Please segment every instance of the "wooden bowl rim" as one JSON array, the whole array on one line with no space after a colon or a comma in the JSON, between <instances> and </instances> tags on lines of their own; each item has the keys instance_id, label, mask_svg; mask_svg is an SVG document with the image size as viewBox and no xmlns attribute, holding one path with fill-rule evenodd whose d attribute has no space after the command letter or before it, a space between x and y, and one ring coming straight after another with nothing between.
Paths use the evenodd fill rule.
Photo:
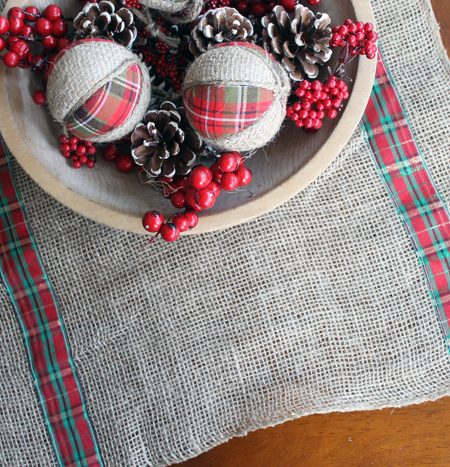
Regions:
<instances>
[{"instance_id":1,"label":"wooden bowl rim","mask_svg":"<svg viewBox=\"0 0 450 467\"><path fill-rule=\"evenodd\" d=\"M348 142L362 117L372 89L376 70L376 60L363 59L359 61L353 89L345 110L339 121L329 137L317 152L302 168L276 187L250 201L240 206L221 212L202 215L198 226L189 234L198 234L225 229L249 221L270 211L289 200L313 182L333 161ZM67 187L45 168L27 147L16 126L12 113L8 111L4 113L0 119L0 131L8 146L23 169L45 192L70 209L94 221L122 230L142 234L141 217L107 207L91 200ZM356 17L360 21L376 23L369 0L351 0ZM5 69L0 66L0 109L10 109ZM17 3L16 1L9 1L8 6Z\"/></svg>"}]
</instances>

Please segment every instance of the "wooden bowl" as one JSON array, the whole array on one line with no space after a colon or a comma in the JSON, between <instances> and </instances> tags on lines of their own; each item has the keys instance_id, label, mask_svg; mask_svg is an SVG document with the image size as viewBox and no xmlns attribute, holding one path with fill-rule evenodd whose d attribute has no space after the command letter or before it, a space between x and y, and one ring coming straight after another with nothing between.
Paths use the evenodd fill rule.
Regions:
<instances>
[{"instance_id":1,"label":"wooden bowl","mask_svg":"<svg viewBox=\"0 0 450 467\"><path fill-rule=\"evenodd\" d=\"M175 212L170 203L149 186L140 184L136 177L116 171L114 165L105 161L100 156L96 170L73 170L58 152L57 138L61 131L45 109L37 107L31 99L32 92L39 88L39 83L29 70L9 69L0 66L0 130L8 145L22 167L46 192L71 209L98 222L117 228L142 234L141 217L149 209L157 209L168 215ZM362 117L374 80L376 63L365 58L353 63L349 70L353 80L351 96L339 120L327 122L319 132L309 134L297 129L292 123L286 123L276 141L254 155L249 163L254 176L250 189L221 196L213 209L202 214L199 225L192 233L201 233L222 229L245 222L269 211L288 200L307 186L330 164L348 141ZM330 14L334 24L340 24L348 17L363 21L375 22L369 0L322 0L320 10ZM73 14L80 2L72 0L64 0L59 2L67 14ZM10 0L6 8L26 5L22 0ZM38 0L33 4L42 9L50 2L43 0Z\"/></svg>"}]
</instances>

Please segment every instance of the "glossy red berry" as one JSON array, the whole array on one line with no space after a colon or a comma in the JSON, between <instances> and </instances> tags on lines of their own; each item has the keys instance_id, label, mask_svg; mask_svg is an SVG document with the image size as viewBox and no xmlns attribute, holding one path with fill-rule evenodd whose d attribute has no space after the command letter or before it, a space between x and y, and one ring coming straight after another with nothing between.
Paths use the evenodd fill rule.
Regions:
<instances>
[{"instance_id":1,"label":"glossy red berry","mask_svg":"<svg viewBox=\"0 0 450 467\"><path fill-rule=\"evenodd\" d=\"M161 236L165 241L170 243L174 242L178 239L180 235L180 231L178 227L173 223L165 223L161 228L160 232Z\"/></svg>"},{"instance_id":2,"label":"glossy red berry","mask_svg":"<svg viewBox=\"0 0 450 467\"><path fill-rule=\"evenodd\" d=\"M199 205L197 197L198 190L194 188L188 188L185 195L186 197L186 203L189 208L197 212L199 212L203 210L203 208Z\"/></svg>"},{"instance_id":3,"label":"glossy red berry","mask_svg":"<svg viewBox=\"0 0 450 467\"><path fill-rule=\"evenodd\" d=\"M199 220L197 213L196 213L192 211L186 211L184 214L184 215L187 219L189 223L189 228L191 229L195 228L198 224Z\"/></svg>"},{"instance_id":4,"label":"glossy red berry","mask_svg":"<svg viewBox=\"0 0 450 467\"><path fill-rule=\"evenodd\" d=\"M236 190L239 186L239 179L237 175L233 173L225 173L222 178L220 182L222 188L226 191L232 192L232 191Z\"/></svg>"},{"instance_id":5,"label":"glossy red berry","mask_svg":"<svg viewBox=\"0 0 450 467\"><path fill-rule=\"evenodd\" d=\"M134 170L134 161L131 155L127 154L121 154L115 159L115 163L117 170L123 173L128 173Z\"/></svg>"},{"instance_id":6,"label":"glossy red berry","mask_svg":"<svg viewBox=\"0 0 450 467\"><path fill-rule=\"evenodd\" d=\"M239 165L239 157L235 157L237 156L235 155L239 153L229 152L230 153L225 153L219 158L218 163L218 167L225 173L232 172L236 171Z\"/></svg>"},{"instance_id":7,"label":"glossy red berry","mask_svg":"<svg viewBox=\"0 0 450 467\"><path fill-rule=\"evenodd\" d=\"M116 145L114 144L110 144L106 146L105 146L102 151L103 158L109 161L114 161L117 157L119 155L119 151Z\"/></svg>"},{"instance_id":8,"label":"glossy red berry","mask_svg":"<svg viewBox=\"0 0 450 467\"><path fill-rule=\"evenodd\" d=\"M188 218L185 214L176 214L172 219L172 223L173 223L177 226L181 233L185 232L186 231L190 228L190 221Z\"/></svg>"},{"instance_id":9,"label":"glossy red berry","mask_svg":"<svg viewBox=\"0 0 450 467\"><path fill-rule=\"evenodd\" d=\"M280 0L280 5L284 7L286 11L293 11L297 3L297 1L295 0Z\"/></svg>"},{"instance_id":10,"label":"glossy red berry","mask_svg":"<svg viewBox=\"0 0 450 467\"><path fill-rule=\"evenodd\" d=\"M20 57L18 58L23 57L28 54L29 50L29 46L26 42L22 40L19 40L14 42L11 46L9 50L15 53Z\"/></svg>"},{"instance_id":11,"label":"glossy red berry","mask_svg":"<svg viewBox=\"0 0 450 467\"><path fill-rule=\"evenodd\" d=\"M197 189L202 189L207 187L211 182L213 177L210 169L204 166L199 165L193 168L189 176L187 181L187 185Z\"/></svg>"},{"instance_id":12,"label":"glossy red berry","mask_svg":"<svg viewBox=\"0 0 450 467\"><path fill-rule=\"evenodd\" d=\"M28 39L32 39L34 35L34 30L30 25L24 24L24 25L20 31L19 35L23 37Z\"/></svg>"},{"instance_id":13,"label":"glossy red berry","mask_svg":"<svg viewBox=\"0 0 450 467\"><path fill-rule=\"evenodd\" d=\"M36 105L41 106L45 104L46 102L46 96L43 90L38 90L34 92L32 98Z\"/></svg>"},{"instance_id":14,"label":"glossy red berry","mask_svg":"<svg viewBox=\"0 0 450 467\"><path fill-rule=\"evenodd\" d=\"M216 198L220 195L221 191L221 187L219 183L213 180L207 187L208 190L212 191L214 195Z\"/></svg>"},{"instance_id":15,"label":"glossy red berry","mask_svg":"<svg viewBox=\"0 0 450 467\"><path fill-rule=\"evenodd\" d=\"M54 36L50 35L42 39L41 43L46 50L51 50L56 48L57 44L57 40Z\"/></svg>"},{"instance_id":16,"label":"glossy red berry","mask_svg":"<svg viewBox=\"0 0 450 467\"><path fill-rule=\"evenodd\" d=\"M142 224L145 230L149 232L154 233L159 232L161 228L164 223L164 216L158 211L150 211L145 213L142 220Z\"/></svg>"},{"instance_id":17,"label":"glossy red berry","mask_svg":"<svg viewBox=\"0 0 450 467\"><path fill-rule=\"evenodd\" d=\"M213 207L216 201L216 197L215 197L214 193L207 188L206 188L199 190L196 197L198 205L203 209L207 210Z\"/></svg>"},{"instance_id":18,"label":"glossy red berry","mask_svg":"<svg viewBox=\"0 0 450 467\"><path fill-rule=\"evenodd\" d=\"M238 169L235 174L236 174L239 180L239 186L241 187L246 186L250 184L252 180L252 174L251 170L243 165L241 165Z\"/></svg>"},{"instance_id":19,"label":"glossy red berry","mask_svg":"<svg viewBox=\"0 0 450 467\"><path fill-rule=\"evenodd\" d=\"M1 37L0 38L0 52L1 52L5 49L6 45L6 44L5 40Z\"/></svg>"},{"instance_id":20,"label":"glossy red berry","mask_svg":"<svg viewBox=\"0 0 450 467\"><path fill-rule=\"evenodd\" d=\"M220 182L221 179L224 173L220 167L218 163L218 161L214 162L210 168L210 169L212 172L214 180Z\"/></svg>"},{"instance_id":21,"label":"glossy red berry","mask_svg":"<svg viewBox=\"0 0 450 467\"><path fill-rule=\"evenodd\" d=\"M50 35L52 31L52 23L46 18L40 18L36 21L35 25L35 29L37 33L44 37L46 37Z\"/></svg>"},{"instance_id":22,"label":"glossy red berry","mask_svg":"<svg viewBox=\"0 0 450 467\"><path fill-rule=\"evenodd\" d=\"M25 16L24 10L19 7L12 7L8 12L8 17L9 19L14 18L18 18L22 20L24 20Z\"/></svg>"},{"instance_id":23,"label":"glossy red berry","mask_svg":"<svg viewBox=\"0 0 450 467\"><path fill-rule=\"evenodd\" d=\"M67 23L63 20L62 19L58 19L52 23L52 27L51 34L56 37L58 38L62 37L67 33L68 29Z\"/></svg>"},{"instance_id":24,"label":"glossy red berry","mask_svg":"<svg viewBox=\"0 0 450 467\"><path fill-rule=\"evenodd\" d=\"M185 207L186 203L186 197L184 192L180 190L175 192L170 196L170 200L173 206L180 209Z\"/></svg>"},{"instance_id":25,"label":"glossy red berry","mask_svg":"<svg viewBox=\"0 0 450 467\"><path fill-rule=\"evenodd\" d=\"M9 19L9 31L11 35L15 35L19 34L24 25L24 23L22 19L18 17L14 17Z\"/></svg>"},{"instance_id":26,"label":"glossy red berry","mask_svg":"<svg viewBox=\"0 0 450 467\"><path fill-rule=\"evenodd\" d=\"M9 23L8 19L2 16L0 16L0 35L2 35L6 34L9 30Z\"/></svg>"},{"instance_id":27,"label":"glossy red berry","mask_svg":"<svg viewBox=\"0 0 450 467\"><path fill-rule=\"evenodd\" d=\"M19 62L19 57L16 53L8 51L3 57L3 61L6 67L11 68L13 68L17 66Z\"/></svg>"},{"instance_id":28,"label":"glossy red berry","mask_svg":"<svg viewBox=\"0 0 450 467\"><path fill-rule=\"evenodd\" d=\"M62 11L61 9L58 5L52 4L45 9L43 14L46 19L52 22L54 22L58 20L62 17Z\"/></svg>"},{"instance_id":29,"label":"glossy red berry","mask_svg":"<svg viewBox=\"0 0 450 467\"><path fill-rule=\"evenodd\" d=\"M29 22L35 22L41 15L41 14L38 8L34 6L29 6L24 9L25 16L25 20Z\"/></svg>"}]
</instances>

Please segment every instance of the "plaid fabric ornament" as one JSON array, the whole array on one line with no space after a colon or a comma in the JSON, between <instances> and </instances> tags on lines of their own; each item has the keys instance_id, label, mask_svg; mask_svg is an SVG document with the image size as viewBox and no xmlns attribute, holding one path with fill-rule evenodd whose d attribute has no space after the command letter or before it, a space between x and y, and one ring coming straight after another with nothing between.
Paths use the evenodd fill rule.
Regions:
<instances>
[{"instance_id":1,"label":"plaid fabric ornament","mask_svg":"<svg viewBox=\"0 0 450 467\"><path fill-rule=\"evenodd\" d=\"M139 99L143 83L142 75L140 67L136 64L134 64L99 89L77 110L67 118L66 123L67 130L74 135L83 139L87 139L91 137L104 134L123 124L129 117L135 109Z\"/></svg>"},{"instance_id":2,"label":"plaid fabric ornament","mask_svg":"<svg viewBox=\"0 0 450 467\"><path fill-rule=\"evenodd\" d=\"M243 86L231 86L199 85L186 90L184 94L184 104L191 124L200 135L207 138L215 138L237 134L258 120L272 104L274 97L272 91L264 88Z\"/></svg>"}]
</instances>

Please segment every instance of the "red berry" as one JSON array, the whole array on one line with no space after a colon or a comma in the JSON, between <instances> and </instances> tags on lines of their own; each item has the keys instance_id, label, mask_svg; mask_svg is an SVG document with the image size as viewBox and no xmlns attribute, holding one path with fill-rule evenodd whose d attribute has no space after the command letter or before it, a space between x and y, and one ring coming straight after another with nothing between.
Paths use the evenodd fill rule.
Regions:
<instances>
[{"instance_id":1,"label":"red berry","mask_svg":"<svg viewBox=\"0 0 450 467\"><path fill-rule=\"evenodd\" d=\"M180 209L185 207L186 203L186 197L184 192L180 190L181 191L177 191L170 196L170 200L173 206Z\"/></svg>"},{"instance_id":2,"label":"red berry","mask_svg":"<svg viewBox=\"0 0 450 467\"><path fill-rule=\"evenodd\" d=\"M186 211L184 214L184 215L187 219L189 223L189 228L191 229L196 227L198 223L199 219L197 214L195 212L191 211Z\"/></svg>"},{"instance_id":3,"label":"red berry","mask_svg":"<svg viewBox=\"0 0 450 467\"><path fill-rule=\"evenodd\" d=\"M285 8L285 10L289 11L293 11L294 10L297 3L297 1L295 0L280 0L280 5Z\"/></svg>"},{"instance_id":4,"label":"red berry","mask_svg":"<svg viewBox=\"0 0 450 467\"><path fill-rule=\"evenodd\" d=\"M1 52L5 49L6 45L6 44L5 40L1 37L0 38L0 52Z\"/></svg>"},{"instance_id":5,"label":"red berry","mask_svg":"<svg viewBox=\"0 0 450 467\"><path fill-rule=\"evenodd\" d=\"M233 172L238 169L239 162L236 156L236 153L225 153L219 158L218 162L218 166L224 173Z\"/></svg>"},{"instance_id":6,"label":"red berry","mask_svg":"<svg viewBox=\"0 0 450 467\"><path fill-rule=\"evenodd\" d=\"M86 166L91 169L95 166L95 161L93 160L89 160L86 162Z\"/></svg>"},{"instance_id":7,"label":"red berry","mask_svg":"<svg viewBox=\"0 0 450 467\"><path fill-rule=\"evenodd\" d=\"M73 161L73 165L72 163L73 168L78 169L82 166L81 162L77 160Z\"/></svg>"},{"instance_id":8,"label":"red berry","mask_svg":"<svg viewBox=\"0 0 450 467\"><path fill-rule=\"evenodd\" d=\"M23 10L21 8L17 7L12 7L8 12L8 18L18 18L23 20L25 16L25 14Z\"/></svg>"},{"instance_id":9,"label":"red berry","mask_svg":"<svg viewBox=\"0 0 450 467\"><path fill-rule=\"evenodd\" d=\"M22 40L18 40L13 43L10 48L10 51L16 53L19 57L23 57L28 54L29 50L29 46L26 42Z\"/></svg>"},{"instance_id":10,"label":"red berry","mask_svg":"<svg viewBox=\"0 0 450 467\"><path fill-rule=\"evenodd\" d=\"M207 189L213 192L214 196L217 198L220 194L221 190L221 186L217 182L213 180L208 186Z\"/></svg>"},{"instance_id":11,"label":"red berry","mask_svg":"<svg viewBox=\"0 0 450 467\"><path fill-rule=\"evenodd\" d=\"M10 34L15 35L19 34L24 25L24 23L22 19L18 17L14 17L9 19L9 30Z\"/></svg>"},{"instance_id":12,"label":"red berry","mask_svg":"<svg viewBox=\"0 0 450 467\"><path fill-rule=\"evenodd\" d=\"M150 211L145 213L142 220L142 224L145 230L154 233L159 232L164 222L164 216L158 211Z\"/></svg>"},{"instance_id":13,"label":"red berry","mask_svg":"<svg viewBox=\"0 0 450 467\"><path fill-rule=\"evenodd\" d=\"M82 156L86 154L86 146L82 144L79 144L75 152L77 156Z\"/></svg>"},{"instance_id":14,"label":"red berry","mask_svg":"<svg viewBox=\"0 0 450 467\"><path fill-rule=\"evenodd\" d=\"M34 6L29 6L27 7L26 7L24 12L25 14L25 20L30 22L34 22L41 16L40 12L38 8Z\"/></svg>"},{"instance_id":15,"label":"red berry","mask_svg":"<svg viewBox=\"0 0 450 467\"><path fill-rule=\"evenodd\" d=\"M16 53L12 52L7 52L3 57L3 61L6 67L13 68L17 66L19 62L19 57Z\"/></svg>"},{"instance_id":16,"label":"red berry","mask_svg":"<svg viewBox=\"0 0 450 467\"><path fill-rule=\"evenodd\" d=\"M214 162L210 168L211 172L212 170L214 180L219 182L221 179L224 173L221 169L219 165L217 160L216 162Z\"/></svg>"},{"instance_id":17,"label":"red berry","mask_svg":"<svg viewBox=\"0 0 450 467\"><path fill-rule=\"evenodd\" d=\"M57 44L57 40L54 36L48 35L50 36L45 37L41 42L44 48L48 50L50 50L56 48Z\"/></svg>"},{"instance_id":18,"label":"red berry","mask_svg":"<svg viewBox=\"0 0 450 467\"><path fill-rule=\"evenodd\" d=\"M187 181L187 185L191 186L194 188L199 189L206 188L211 182L213 177L212 173L210 169L204 166L197 166L192 169Z\"/></svg>"},{"instance_id":19,"label":"red berry","mask_svg":"<svg viewBox=\"0 0 450 467\"><path fill-rule=\"evenodd\" d=\"M9 23L8 19L2 16L0 16L0 35L6 34L9 30Z\"/></svg>"},{"instance_id":20,"label":"red berry","mask_svg":"<svg viewBox=\"0 0 450 467\"><path fill-rule=\"evenodd\" d=\"M52 28L51 32L53 36L57 37L61 37L65 35L67 32L68 28L67 24L64 20L60 19L58 19L52 23Z\"/></svg>"},{"instance_id":21,"label":"red berry","mask_svg":"<svg viewBox=\"0 0 450 467\"><path fill-rule=\"evenodd\" d=\"M193 210L197 212L199 212L203 210L201 206L199 204L197 198L197 190L194 188L188 188L186 191L186 204Z\"/></svg>"},{"instance_id":22,"label":"red berry","mask_svg":"<svg viewBox=\"0 0 450 467\"><path fill-rule=\"evenodd\" d=\"M190 227L190 222L188 218L185 214L176 214L172 219L172 223L176 225L180 231L180 232L184 232L188 230Z\"/></svg>"},{"instance_id":23,"label":"red berry","mask_svg":"<svg viewBox=\"0 0 450 467\"><path fill-rule=\"evenodd\" d=\"M22 36L25 38L33 38L34 33L34 29L30 26L26 24L25 24L20 31L20 36Z\"/></svg>"},{"instance_id":24,"label":"red berry","mask_svg":"<svg viewBox=\"0 0 450 467\"><path fill-rule=\"evenodd\" d=\"M236 174L239 180L239 185L240 187L249 185L251 183L252 179L252 174L251 170L243 165L241 165L236 172Z\"/></svg>"},{"instance_id":25,"label":"red berry","mask_svg":"<svg viewBox=\"0 0 450 467\"><path fill-rule=\"evenodd\" d=\"M44 37L46 37L51 34L52 30L52 23L46 18L40 18L36 21L35 28L37 33Z\"/></svg>"},{"instance_id":26,"label":"red berry","mask_svg":"<svg viewBox=\"0 0 450 467\"><path fill-rule=\"evenodd\" d=\"M45 104L46 102L46 96L43 90L38 90L34 92L32 98L36 105L41 106Z\"/></svg>"},{"instance_id":27,"label":"red berry","mask_svg":"<svg viewBox=\"0 0 450 467\"><path fill-rule=\"evenodd\" d=\"M251 4L251 13L256 16L259 17L263 16L266 13L264 4L261 2L255 2Z\"/></svg>"},{"instance_id":28,"label":"red berry","mask_svg":"<svg viewBox=\"0 0 450 467\"><path fill-rule=\"evenodd\" d=\"M174 242L178 239L180 235L180 231L178 227L173 223L165 223L161 228L160 232L161 236L165 241L170 243Z\"/></svg>"},{"instance_id":29,"label":"red berry","mask_svg":"<svg viewBox=\"0 0 450 467\"><path fill-rule=\"evenodd\" d=\"M115 163L117 170L123 173L127 173L131 172L134 168L134 161L131 155L127 154L121 154L115 159Z\"/></svg>"},{"instance_id":30,"label":"red berry","mask_svg":"<svg viewBox=\"0 0 450 467\"><path fill-rule=\"evenodd\" d=\"M216 197L215 197L214 193L207 188L198 191L196 198L197 198L198 205L203 209L209 209L213 207L216 201Z\"/></svg>"},{"instance_id":31,"label":"red berry","mask_svg":"<svg viewBox=\"0 0 450 467\"><path fill-rule=\"evenodd\" d=\"M52 22L54 22L60 19L62 15L62 11L60 7L58 5L52 4L45 9L43 14L46 19Z\"/></svg>"},{"instance_id":32,"label":"red berry","mask_svg":"<svg viewBox=\"0 0 450 467\"><path fill-rule=\"evenodd\" d=\"M233 173L225 173L222 178L220 182L222 188L227 191L231 192L235 190L239 187L239 179L237 175Z\"/></svg>"},{"instance_id":33,"label":"red berry","mask_svg":"<svg viewBox=\"0 0 450 467\"><path fill-rule=\"evenodd\" d=\"M117 157L119 153L117 146L114 144L110 144L103 148L102 152L103 158L109 161L114 161Z\"/></svg>"}]
</instances>

